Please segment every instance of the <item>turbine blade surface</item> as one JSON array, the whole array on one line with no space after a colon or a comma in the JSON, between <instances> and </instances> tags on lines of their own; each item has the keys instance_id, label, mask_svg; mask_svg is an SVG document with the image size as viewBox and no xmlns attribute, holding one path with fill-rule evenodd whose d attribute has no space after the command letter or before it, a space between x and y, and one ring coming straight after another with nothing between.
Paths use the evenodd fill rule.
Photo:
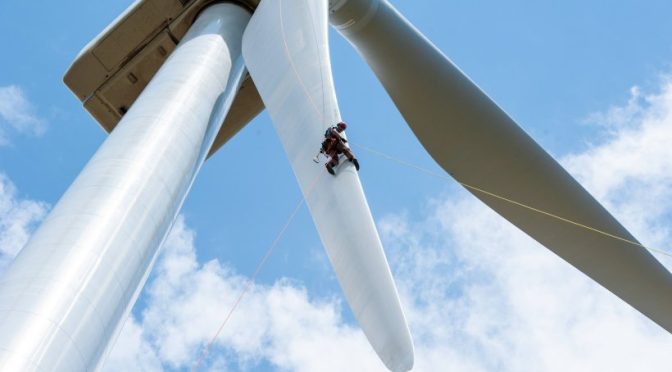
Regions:
<instances>
[{"instance_id":1,"label":"turbine blade surface","mask_svg":"<svg viewBox=\"0 0 672 372\"><path fill-rule=\"evenodd\" d=\"M292 167L328 256L350 307L369 341L386 366L393 371L407 371L413 366L413 347L407 324L384 252L356 170L352 163L344 160L336 170L336 177L327 173L325 167L314 163L312 159L320 147L326 129L341 120L334 88L329 58L327 8L327 0L262 0L243 35L243 55L251 75L269 113Z\"/></svg>"},{"instance_id":2,"label":"turbine blade surface","mask_svg":"<svg viewBox=\"0 0 672 372\"><path fill-rule=\"evenodd\" d=\"M672 274L645 249L638 245L634 237L561 166L547 153L443 54L385 0L349 0L337 9L332 9L331 22L356 48L371 67L420 141L437 163L478 198L510 222L668 331L672 333Z\"/></svg>"}]
</instances>

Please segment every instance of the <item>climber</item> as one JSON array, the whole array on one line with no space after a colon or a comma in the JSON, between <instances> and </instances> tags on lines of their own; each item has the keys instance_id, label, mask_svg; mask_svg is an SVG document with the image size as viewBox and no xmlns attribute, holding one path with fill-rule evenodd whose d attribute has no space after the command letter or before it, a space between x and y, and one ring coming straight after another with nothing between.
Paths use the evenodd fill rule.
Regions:
<instances>
[{"instance_id":1,"label":"climber","mask_svg":"<svg viewBox=\"0 0 672 372\"><path fill-rule=\"evenodd\" d=\"M350 148L346 145L347 140L340 135L348 126L343 122L339 122L336 126L328 128L325 133L325 139L322 144L320 152L330 157L330 159L326 165L326 169L330 174L335 175L334 167L336 167L339 163L339 155L344 154L349 161L353 163L357 171L359 171L359 165L358 161L351 152Z\"/></svg>"}]
</instances>

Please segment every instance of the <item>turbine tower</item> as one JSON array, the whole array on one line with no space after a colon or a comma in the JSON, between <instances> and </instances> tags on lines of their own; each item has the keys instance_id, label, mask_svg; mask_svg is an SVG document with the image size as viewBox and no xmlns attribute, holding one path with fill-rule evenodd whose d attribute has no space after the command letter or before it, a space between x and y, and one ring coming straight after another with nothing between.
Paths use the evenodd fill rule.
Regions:
<instances>
[{"instance_id":1,"label":"turbine tower","mask_svg":"<svg viewBox=\"0 0 672 372\"><path fill-rule=\"evenodd\" d=\"M413 367L414 354L410 333L381 243L355 168L346 162L334 178L310 160L325 128L341 120L330 69L327 35L328 21L353 44L375 73L424 147L452 177L495 211L665 329L672 332L672 276L649 252L636 246L636 239L624 228L549 155L397 11L385 0L138 0L79 53L64 80L98 122L110 134L0 280L0 369L11 371L85 371L99 368L146 280L160 248L202 163L265 107L270 114L344 294L365 335L385 365L392 371L407 371Z\"/></svg>"}]
</instances>

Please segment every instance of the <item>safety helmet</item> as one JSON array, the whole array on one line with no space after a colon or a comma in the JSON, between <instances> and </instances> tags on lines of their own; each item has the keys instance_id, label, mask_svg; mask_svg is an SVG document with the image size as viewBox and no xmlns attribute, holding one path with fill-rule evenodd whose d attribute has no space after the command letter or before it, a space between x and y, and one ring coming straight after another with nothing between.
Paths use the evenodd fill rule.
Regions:
<instances>
[{"instance_id":1,"label":"safety helmet","mask_svg":"<svg viewBox=\"0 0 672 372\"><path fill-rule=\"evenodd\" d=\"M348 127L347 126L344 122L340 122L337 124L337 128L339 128L340 130L344 130Z\"/></svg>"}]
</instances>

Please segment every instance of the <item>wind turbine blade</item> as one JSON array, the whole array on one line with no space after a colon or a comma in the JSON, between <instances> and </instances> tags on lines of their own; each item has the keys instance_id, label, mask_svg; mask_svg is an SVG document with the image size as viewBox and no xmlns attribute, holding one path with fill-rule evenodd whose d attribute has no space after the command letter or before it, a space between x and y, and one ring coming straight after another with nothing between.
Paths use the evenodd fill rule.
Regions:
<instances>
[{"instance_id":1,"label":"wind turbine blade","mask_svg":"<svg viewBox=\"0 0 672 372\"><path fill-rule=\"evenodd\" d=\"M672 274L647 251L626 241L637 242L631 234L546 152L398 12L385 0L350 0L340 2L331 9L331 22L355 46L374 71L419 140L435 160L460 183L486 204L519 228L668 331L672 333Z\"/></svg>"},{"instance_id":2,"label":"wind turbine blade","mask_svg":"<svg viewBox=\"0 0 672 372\"><path fill-rule=\"evenodd\" d=\"M262 0L243 35L243 55L251 75L271 117L307 203L321 239L349 305L368 339L379 356L388 368L395 371L407 371L413 366L413 347L408 328L386 258L357 173L353 165L346 161L337 170L337 177L330 176L323 166L315 164L312 159L319 148L326 129L341 120L334 90L329 59L327 33L328 29L326 0Z\"/></svg>"}]
</instances>

